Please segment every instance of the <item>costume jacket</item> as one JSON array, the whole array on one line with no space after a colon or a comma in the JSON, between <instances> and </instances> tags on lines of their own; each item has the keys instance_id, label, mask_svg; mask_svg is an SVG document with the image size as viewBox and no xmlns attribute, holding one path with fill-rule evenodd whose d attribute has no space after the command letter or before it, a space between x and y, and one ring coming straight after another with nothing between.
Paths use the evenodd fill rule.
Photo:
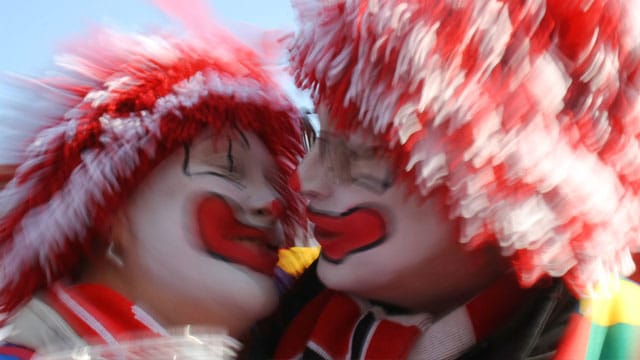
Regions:
<instances>
[{"instance_id":1,"label":"costume jacket","mask_svg":"<svg viewBox=\"0 0 640 360\"><path fill-rule=\"evenodd\" d=\"M43 354L53 354L81 348L91 345L115 345L124 340L130 340L132 336L141 337L163 335L167 334L166 330L141 309L118 293L102 285L86 284L67 286L56 284L47 291L31 299L12 319L2 330L5 337L0 348L0 359L29 359L34 353Z\"/></svg>"},{"instance_id":2,"label":"costume jacket","mask_svg":"<svg viewBox=\"0 0 640 360\"><path fill-rule=\"evenodd\" d=\"M283 301L280 312L275 316L265 337L271 336L271 343L263 342L261 351L253 350L254 357L264 356L265 352L276 358L330 359L341 358L372 359L376 358L449 359L583 359L637 358L640 354L640 316L640 287L631 281L621 280L618 290L598 301L576 300L558 279L526 290L512 288L509 282L499 282L465 305L438 319L430 318L428 314L414 314L381 304L375 304L323 288L317 277L314 264L301 278L291 294Z\"/></svg>"}]
</instances>

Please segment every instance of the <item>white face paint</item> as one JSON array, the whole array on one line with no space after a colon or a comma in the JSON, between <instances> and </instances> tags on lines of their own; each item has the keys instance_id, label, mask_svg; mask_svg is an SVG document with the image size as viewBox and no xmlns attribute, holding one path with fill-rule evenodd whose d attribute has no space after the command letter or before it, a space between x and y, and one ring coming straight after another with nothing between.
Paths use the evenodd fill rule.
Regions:
<instances>
[{"instance_id":1,"label":"white face paint","mask_svg":"<svg viewBox=\"0 0 640 360\"><path fill-rule=\"evenodd\" d=\"M396 174L389 160L381 157L384 147L362 133L351 134L348 138L335 133L328 122L326 113L321 107L319 115L323 131L314 147L304 160L300 168L303 193L309 198L310 219L315 225L314 233L322 248L322 254L318 266L318 274L322 282L329 287L367 298L413 309L436 311L447 304L460 301L483 286L496 276L499 264L497 250L489 249L467 251L457 242L459 225L457 221L448 219L445 188L436 189L425 198L407 192L407 186L393 179Z\"/></svg>"},{"instance_id":2,"label":"white face paint","mask_svg":"<svg viewBox=\"0 0 640 360\"><path fill-rule=\"evenodd\" d=\"M271 275L277 260L277 247L282 244L281 229L275 211L278 197L269 180L276 169L274 161L264 144L252 133L230 133L230 137L213 135L207 131L190 145L178 150L160 164L138 188L124 208L130 240L122 244L124 263L137 301L154 315L171 325L184 324L220 325L235 335L247 329L252 323L268 314L276 307L278 295Z\"/></svg>"}]
</instances>

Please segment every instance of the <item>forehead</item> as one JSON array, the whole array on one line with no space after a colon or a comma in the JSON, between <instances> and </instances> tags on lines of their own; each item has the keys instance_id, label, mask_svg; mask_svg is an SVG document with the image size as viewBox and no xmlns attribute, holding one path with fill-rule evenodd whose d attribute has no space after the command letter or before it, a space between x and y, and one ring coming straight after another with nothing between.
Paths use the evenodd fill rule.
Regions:
<instances>
[{"instance_id":1,"label":"forehead","mask_svg":"<svg viewBox=\"0 0 640 360\"><path fill-rule=\"evenodd\" d=\"M226 154L230 151L229 142L233 143L232 150L233 157L247 157L248 161L254 162L269 167L275 166L275 161L273 156L267 147L258 135L251 131L238 129L226 130L221 133L215 133L210 129L206 129L193 140L191 149L192 155L197 155L206 157L212 154Z\"/></svg>"},{"instance_id":2,"label":"forehead","mask_svg":"<svg viewBox=\"0 0 640 360\"><path fill-rule=\"evenodd\" d=\"M318 117L321 132L327 134L332 137L340 137L348 144L353 147L382 147L386 143L379 137L374 135L369 129L361 128L347 132L343 130L338 130L330 117L329 112L326 106L320 105L318 108ZM352 116L357 116L357 114L353 114Z\"/></svg>"}]
</instances>

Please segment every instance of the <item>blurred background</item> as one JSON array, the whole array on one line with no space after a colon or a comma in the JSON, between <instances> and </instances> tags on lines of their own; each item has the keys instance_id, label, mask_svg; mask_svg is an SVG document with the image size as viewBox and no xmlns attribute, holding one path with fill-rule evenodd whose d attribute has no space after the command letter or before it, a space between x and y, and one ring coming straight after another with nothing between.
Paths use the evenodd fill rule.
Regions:
<instances>
[{"instance_id":1,"label":"blurred background","mask_svg":"<svg viewBox=\"0 0 640 360\"><path fill-rule=\"evenodd\" d=\"M148 0L24 0L3 2L0 17L0 79L8 74L29 75L40 75L51 66L53 56L58 45L63 41L79 34L96 24L107 25L120 30L144 32L159 27L175 24ZM250 36L260 30L280 30L291 31L295 30L295 18L289 0L208 0L216 18L241 38ZM286 77L281 80L286 89L301 107L310 107L311 103L307 95L296 90L290 78ZM4 84L0 84L0 96L4 97L11 96L11 90ZM183 6L188 6L189 0L182 0Z\"/></svg>"}]
</instances>

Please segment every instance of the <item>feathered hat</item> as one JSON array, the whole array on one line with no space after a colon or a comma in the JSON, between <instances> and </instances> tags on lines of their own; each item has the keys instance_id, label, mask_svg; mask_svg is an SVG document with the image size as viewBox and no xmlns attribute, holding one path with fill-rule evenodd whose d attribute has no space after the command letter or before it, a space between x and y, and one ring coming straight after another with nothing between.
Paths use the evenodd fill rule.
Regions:
<instances>
[{"instance_id":1,"label":"feathered hat","mask_svg":"<svg viewBox=\"0 0 640 360\"><path fill-rule=\"evenodd\" d=\"M340 130L366 129L388 143L389 154L411 185L411 190L426 196L433 187L444 185L449 189L450 216L462 218L461 242L474 246L496 242L511 259L523 286L530 286L544 276L561 277L576 294L589 294L600 281L634 271L630 253L640 246L640 126L638 94L640 87L638 9L634 2L605 0L480 0L458 1L399 0L353 0L295 1L301 29L292 44L290 56L298 86L312 90L315 103L326 105L334 125Z\"/></svg>"},{"instance_id":2,"label":"feathered hat","mask_svg":"<svg viewBox=\"0 0 640 360\"><path fill-rule=\"evenodd\" d=\"M3 144L0 158L16 160L18 164L15 174L0 193L0 314L9 315L36 290L71 272L91 247L96 247L96 233L107 217L160 161L208 127L215 133L234 128L255 133L274 157L277 170L271 182L284 201L283 220L287 237L291 241L297 225L303 225L304 205L298 193L290 186L297 164L304 152L300 133L302 115L275 81L264 60L258 53L231 36L209 19L203 19L203 3L191 2L189 7L164 1L163 6L189 24L201 26L183 34L158 33L149 35L122 34L103 29L73 45L75 50L59 59L61 73L46 79L32 81L35 103L21 111L16 121L5 119L0 125L11 137Z\"/></svg>"}]
</instances>

